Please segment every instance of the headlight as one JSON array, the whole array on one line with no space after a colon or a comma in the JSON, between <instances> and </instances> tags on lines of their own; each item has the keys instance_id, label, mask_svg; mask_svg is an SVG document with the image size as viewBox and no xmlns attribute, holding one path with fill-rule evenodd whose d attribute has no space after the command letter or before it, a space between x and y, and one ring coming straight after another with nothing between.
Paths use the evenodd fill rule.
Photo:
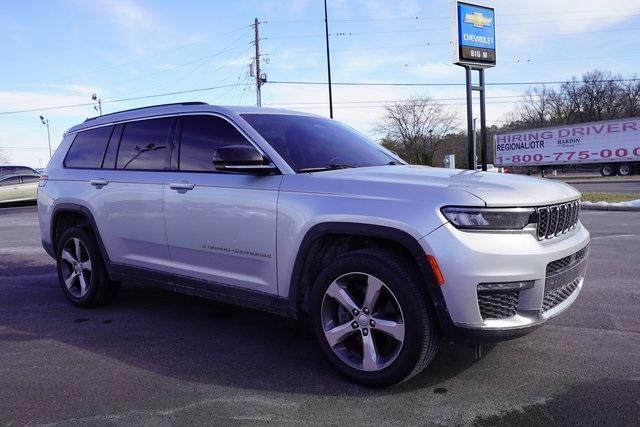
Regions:
<instances>
[{"instance_id":1,"label":"headlight","mask_svg":"<svg viewBox=\"0 0 640 427\"><path fill-rule=\"evenodd\" d=\"M451 207L445 207L440 210L446 218L455 226L460 229L483 230L521 230L526 227L529 223L535 222L534 214L536 209L530 208L495 208Z\"/></svg>"}]
</instances>

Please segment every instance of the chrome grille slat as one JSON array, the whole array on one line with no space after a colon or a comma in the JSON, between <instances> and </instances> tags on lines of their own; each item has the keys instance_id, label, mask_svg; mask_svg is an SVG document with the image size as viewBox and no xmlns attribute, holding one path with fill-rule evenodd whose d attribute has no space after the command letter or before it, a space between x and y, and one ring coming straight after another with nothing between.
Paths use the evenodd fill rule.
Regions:
<instances>
[{"instance_id":1,"label":"chrome grille slat","mask_svg":"<svg viewBox=\"0 0 640 427\"><path fill-rule=\"evenodd\" d=\"M537 227L537 236L538 240L550 239L566 233L576 227L579 220L580 204L579 200L575 200L570 202L539 207L537 209L537 216L538 220Z\"/></svg>"}]
</instances>

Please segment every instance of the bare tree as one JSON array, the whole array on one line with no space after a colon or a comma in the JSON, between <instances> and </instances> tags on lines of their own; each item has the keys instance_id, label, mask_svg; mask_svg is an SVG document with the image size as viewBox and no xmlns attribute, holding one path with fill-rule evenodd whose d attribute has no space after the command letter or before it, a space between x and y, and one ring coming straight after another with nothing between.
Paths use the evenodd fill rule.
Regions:
<instances>
[{"instance_id":1,"label":"bare tree","mask_svg":"<svg viewBox=\"0 0 640 427\"><path fill-rule=\"evenodd\" d=\"M605 71L596 70L584 74L580 80L573 76L571 81L564 83L557 89L544 88L531 90L526 93L521 103L513 115L510 123L504 127L509 129L520 128L537 127L621 118L635 116L640 114L640 83L636 81L623 81L622 77Z\"/></svg>"},{"instance_id":2,"label":"bare tree","mask_svg":"<svg viewBox=\"0 0 640 427\"><path fill-rule=\"evenodd\" d=\"M447 108L427 97L416 96L405 101L399 102L385 107L385 113L380 124L375 127L375 131L383 136L382 145L396 152L409 163L416 164L432 165L435 153L439 146L443 143L445 136L453 132L458 124L458 116L456 112Z\"/></svg>"},{"instance_id":3,"label":"bare tree","mask_svg":"<svg viewBox=\"0 0 640 427\"><path fill-rule=\"evenodd\" d=\"M543 86L541 89L536 88L530 89L526 91L522 102L516 114L518 121L526 122L528 125L537 126L544 126L549 122L553 113L553 92Z\"/></svg>"}]
</instances>

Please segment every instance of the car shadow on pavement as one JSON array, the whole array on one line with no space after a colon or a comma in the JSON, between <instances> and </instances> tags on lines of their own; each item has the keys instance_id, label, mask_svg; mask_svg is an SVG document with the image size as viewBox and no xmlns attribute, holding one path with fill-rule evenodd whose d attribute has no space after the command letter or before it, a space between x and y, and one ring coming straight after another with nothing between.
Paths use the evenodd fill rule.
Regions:
<instances>
[{"instance_id":1,"label":"car shadow on pavement","mask_svg":"<svg viewBox=\"0 0 640 427\"><path fill-rule=\"evenodd\" d=\"M0 282L0 340L52 339L128 365L135 369L141 369L191 382L284 392L329 395L384 395L408 392L415 389L433 387L465 370L475 363L473 351L467 347L443 344L431 365L415 378L398 386L380 390L370 389L353 384L336 373L325 359L309 332L298 322L271 314L235 307L139 285L124 285L117 300L109 306L92 309L77 308L68 303L59 289L53 265L33 265L21 270L22 276L5 276ZM11 263L2 262L4 271L14 271Z\"/></svg>"},{"instance_id":2,"label":"car shadow on pavement","mask_svg":"<svg viewBox=\"0 0 640 427\"><path fill-rule=\"evenodd\" d=\"M33 200L33 201L14 202L4 203L0 204L0 213L2 210L2 208L20 207L35 206L37 205L37 201Z\"/></svg>"}]
</instances>

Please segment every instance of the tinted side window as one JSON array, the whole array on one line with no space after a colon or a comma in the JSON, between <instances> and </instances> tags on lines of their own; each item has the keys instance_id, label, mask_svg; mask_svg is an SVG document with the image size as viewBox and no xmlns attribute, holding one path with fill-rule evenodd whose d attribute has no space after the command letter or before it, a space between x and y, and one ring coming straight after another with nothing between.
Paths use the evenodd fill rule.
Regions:
<instances>
[{"instance_id":1,"label":"tinted side window","mask_svg":"<svg viewBox=\"0 0 640 427\"><path fill-rule=\"evenodd\" d=\"M113 128L111 125L90 130L79 132L76 136L66 156L64 163L65 167L74 168L100 168L105 150L107 144Z\"/></svg>"},{"instance_id":2,"label":"tinted side window","mask_svg":"<svg viewBox=\"0 0 640 427\"><path fill-rule=\"evenodd\" d=\"M34 174L36 173L36 171L28 167L16 167L14 173L19 174L21 173Z\"/></svg>"},{"instance_id":3,"label":"tinted side window","mask_svg":"<svg viewBox=\"0 0 640 427\"><path fill-rule=\"evenodd\" d=\"M13 171L14 168L12 167L0 167L0 176L11 174L15 173Z\"/></svg>"},{"instance_id":4,"label":"tinted side window","mask_svg":"<svg viewBox=\"0 0 640 427\"><path fill-rule=\"evenodd\" d=\"M218 148L231 145L250 145L246 138L229 122L223 118L212 116L201 115L199 116L187 116L182 119L181 143L180 148L180 170L187 171L215 171L213 164L213 151Z\"/></svg>"},{"instance_id":5,"label":"tinted side window","mask_svg":"<svg viewBox=\"0 0 640 427\"><path fill-rule=\"evenodd\" d=\"M4 186L15 185L20 184L20 177L12 177L4 180L0 181L0 186Z\"/></svg>"},{"instance_id":6,"label":"tinted side window","mask_svg":"<svg viewBox=\"0 0 640 427\"><path fill-rule=\"evenodd\" d=\"M117 160L117 169L150 170L164 170L170 168L171 136L174 118L163 118L161 119L155 119L131 122L125 124L121 139Z\"/></svg>"},{"instance_id":7,"label":"tinted side window","mask_svg":"<svg viewBox=\"0 0 640 427\"><path fill-rule=\"evenodd\" d=\"M39 179L41 178L34 176L23 176L22 178L22 182L23 184L30 183L39 182Z\"/></svg>"}]
</instances>

